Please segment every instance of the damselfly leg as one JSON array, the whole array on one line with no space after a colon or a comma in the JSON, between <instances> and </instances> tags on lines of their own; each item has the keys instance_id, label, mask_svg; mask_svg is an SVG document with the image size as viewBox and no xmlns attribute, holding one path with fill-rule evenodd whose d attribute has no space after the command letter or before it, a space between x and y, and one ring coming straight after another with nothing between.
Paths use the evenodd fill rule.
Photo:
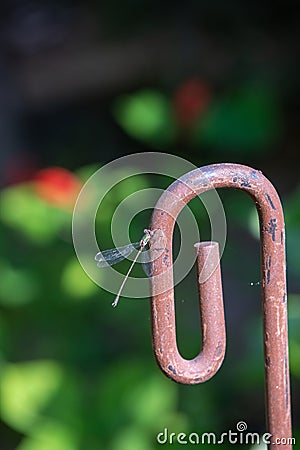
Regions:
<instances>
[{"instance_id":1,"label":"damselfly leg","mask_svg":"<svg viewBox=\"0 0 300 450\"><path fill-rule=\"evenodd\" d=\"M143 236L139 242L131 243L125 246L102 251L96 254L95 258L98 267L105 267L114 265L123 260L127 257L131 255L134 250L138 250L138 251L130 266L120 287L116 297L112 304L113 308L117 306L122 290L125 284L134 265L142 252L145 248L149 242L155 231L156 230L145 229ZM149 274L148 268L145 273Z\"/></svg>"}]
</instances>

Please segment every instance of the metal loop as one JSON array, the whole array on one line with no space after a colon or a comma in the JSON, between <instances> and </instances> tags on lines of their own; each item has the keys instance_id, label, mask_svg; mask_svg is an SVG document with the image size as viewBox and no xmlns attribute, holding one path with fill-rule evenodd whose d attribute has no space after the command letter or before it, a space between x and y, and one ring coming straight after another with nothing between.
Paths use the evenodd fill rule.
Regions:
<instances>
[{"instance_id":1,"label":"metal loop","mask_svg":"<svg viewBox=\"0 0 300 450\"><path fill-rule=\"evenodd\" d=\"M196 243L198 272L213 265L209 278L199 285L202 321L203 349L193 360L185 360L178 351L176 340L175 313L172 263L172 240L175 221L183 206L196 196L210 189L225 188L241 189L248 193L256 204L260 223L261 251L261 268L265 369L266 413L269 431L272 435L272 443L278 438L291 438L290 397L287 326L287 309L285 245L284 219L280 200L274 187L262 173L249 167L235 164L216 164L199 168L188 173L170 185L160 198L154 210L151 223L151 230L161 230L165 238L165 247L161 255L152 262L151 292L152 298L151 304L153 348L157 362L164 373L178 383L195 384L203 382L212 377L222 364L225 351L225 326L218 249L217 243ZM273 444L272 448L292 449L291 444L281 445Z\"/></svg>"}]
</instances>

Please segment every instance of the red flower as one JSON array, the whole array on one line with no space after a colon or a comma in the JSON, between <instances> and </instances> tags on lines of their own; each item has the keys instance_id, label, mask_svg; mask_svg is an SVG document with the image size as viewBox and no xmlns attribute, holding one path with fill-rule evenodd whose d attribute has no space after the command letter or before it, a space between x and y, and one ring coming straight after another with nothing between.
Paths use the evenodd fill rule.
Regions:
<instances>
[{"instance_id":1,"label":"red flower","mask_svg":"<svg viewBox=\"0 0 300 450\"><path fill-rule=\"evenodd\" d=\"M68 209L73 208L77 197L82 185L81 181L71 172L63 168L57 167L54 167L41 170L34 176L34 186L38 195L44 200L57 206Z\"/></svg>"},{"instance_id":2,"label":"red flower","mask_svg":"<svg viewBox=\"0 0 300 450\"><path fill-rule=\"evenodd\" d=\"M200 79L196 78L193 78L183 83L175 92L174 99L174 106L177 117L180 125L184 127L191 127L195 122L199 116L203 113L206 108L211 97L210 87L206 83Z\"/></svg>"}]
</instances>

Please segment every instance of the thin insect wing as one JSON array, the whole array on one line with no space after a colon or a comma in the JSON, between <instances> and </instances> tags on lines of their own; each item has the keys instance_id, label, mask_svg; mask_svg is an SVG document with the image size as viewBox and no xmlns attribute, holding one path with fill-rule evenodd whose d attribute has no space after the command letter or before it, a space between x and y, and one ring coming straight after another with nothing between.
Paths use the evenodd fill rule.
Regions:
<instances>
[{"instance_id":1,"label":"thin insect wing","mask_svg":"<svg viewBox=\"0 0 300 450\"><path fill-rule=\"evenodd\" d=\"M97 266L100 267L105 267L110 266L116 264L120 262L130 255L134 250L139 248L140 244L139 242L135 242L137 243L132 243L122 247L114 248L113 249L105 250L96 254L95 259L97 262Z\"/></svg>"},{"instance_id":2,"label":"thin insect wing","mask_svg":"<svg viewBox=\"0 0 300 450\"><path fill-rule=\"evenodd\" d=\"M152 273L152 264L150 260L150 258L149 251L146 251L146 249L144 249L141 254L140 259L140 261L142 265L144 271L147 276L147 277L151 277Z\"/></svg>"}]
</instances>

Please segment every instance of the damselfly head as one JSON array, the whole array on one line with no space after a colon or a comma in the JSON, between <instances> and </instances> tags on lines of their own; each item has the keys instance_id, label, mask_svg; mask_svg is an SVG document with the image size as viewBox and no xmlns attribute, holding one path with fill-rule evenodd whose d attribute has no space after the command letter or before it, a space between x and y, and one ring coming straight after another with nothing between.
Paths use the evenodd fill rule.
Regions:
<instances>
[{"instance_id":1,"label":"damselfly head","mask_svg":"<svg viewBox=\"0 0 300 450\"><path fill-rule=\"evenodd\" d=\"M144 234L140 242L140 246L143 247L145 247L148 243L156 230L144 229Z\"/></svg>"}]
</instances>

